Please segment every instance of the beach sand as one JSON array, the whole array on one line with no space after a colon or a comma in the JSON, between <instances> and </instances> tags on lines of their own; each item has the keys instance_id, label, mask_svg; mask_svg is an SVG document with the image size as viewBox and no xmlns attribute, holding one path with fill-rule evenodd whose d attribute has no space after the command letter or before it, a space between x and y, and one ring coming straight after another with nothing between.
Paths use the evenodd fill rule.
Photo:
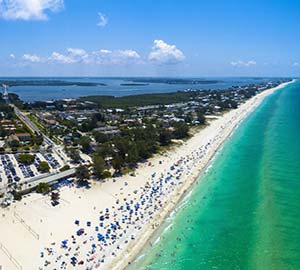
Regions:
<instances>
[{"instance_id":1,"label":"beach sand","mask_svg":"<svg viewBox=\"0 0 300 270\"><path fill-rule=\"evenodd\" d=\"M214 120L205 128L181 145L161 155L157 155L144 164L140 165L136 172L136 178L129 175L117 178L115 182L111 179L103 183L92 183L91 189L78 189L74 187L65 187L61 189L61 203L55 207L51 206L49 197L33 193L27 196L20 202L15 203L7 209L0 209L0 265L4 270L23 269L54 269L55 261L58 256L64 257L68 250L59 247L62 240L71 238L79 228L84 227L87 235L82 238L76 238L76 245L83 242L80 246L81 254L89 253L89 258L93 256L93 260L83 265L77 265L76 269L84 269L89 265L93 269L100 269L119 270L123 269L136 258L149 239L176 206L180 200L192 186L195 181L239 123L261 103L265 97L287 84L283 84L278 87L267 90L252 98L243 104L239 108L226 113L221 117ZM107 208L110 212L109 222L114 222L122 219L123 212L116 209L116 201L124 202L129 200L138 201L141 195L147 191L153 183L157 183L162 176L171 175L176 176L176 182L171 185L165 184L164 190L159 197L159 209L145 213L145 218L138 221L134 221L126 227L126 233L122 230L123 235L115 241L110 241L101 253L91 254L89 243L95 243L91 238L95 233L94 228L99 222L99 213ZM50 264L45 267L44 263L46 255L40 256L41 252L45 252L45 247L53 247L55 255L47 256ZM170 172L170 168L180 161L180 165L176 166L177 174ZM85 225L88 220L94 225L90 228ZM100 257L106 259L100 263L94 263ZM69 264L66 267L56 269L75 269ZM75 219L80 221L80 226L74 224Z\"/></svg>"}]
</instances>

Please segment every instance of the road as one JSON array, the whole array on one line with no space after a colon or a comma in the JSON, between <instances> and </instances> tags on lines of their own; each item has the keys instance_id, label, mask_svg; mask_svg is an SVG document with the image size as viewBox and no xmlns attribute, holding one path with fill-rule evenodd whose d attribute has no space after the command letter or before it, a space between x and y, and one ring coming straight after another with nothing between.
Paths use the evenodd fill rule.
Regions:
<instances>
[{"instance_id":1,"label":"road","mask_svg":"<svg viewBox=\"0 0 300 270\"><path fill-rule=\"evenodd\" d=\"M12 104L9 105L13 108L16 115L31 131L38 134L38 135L42 135L44 138L45 143L49 145L49 146L53 146L53 147L57 146L49 137L42 133L36 125L23 113L14 105Z\"/></svg>"},{"instance_id":2,"label":"road","mask_svg":"<svg viewBox=\"0 0 300 270\"><path fill-rule=\"evenodd\" d=\"M47 145L52 148L52 149L59 158L63 161L64 165L68 164L67 163L66 159L60 150L61 147L59 146L52 140L46 135L42 132L40 130L33 121L30 120L27 116L27 115L20 111L15 105L11 104L9 105L13 108L16 115L31 131L38 134L43 136L44 142Z\"/></svg>"}]
</instances>

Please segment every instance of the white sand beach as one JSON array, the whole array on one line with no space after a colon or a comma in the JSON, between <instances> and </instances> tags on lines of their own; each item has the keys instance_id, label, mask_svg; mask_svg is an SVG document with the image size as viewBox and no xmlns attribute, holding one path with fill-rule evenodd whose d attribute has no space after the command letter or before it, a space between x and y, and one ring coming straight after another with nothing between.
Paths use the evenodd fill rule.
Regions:
<instances>
[{"instance_id":1,"label":"white sand beach","mask_svg":"<svg viewBox=\"0 0 300 270\"><path fill-rule=\"evenodd\" d=\"M0 265L3 270L23 269L27 270L40 269L92 269L121 270L134 260L151 236L170 213L199 176L220 147L238 125L242 121L269 95L289 83L285 83L275 88L267 90L252 98L238 108L226 113L221 117L211 121L209 125L180 146L166 152L161 156L157 155L144 164L140 164L135 176L126 175L114 180L110 179L103 183L97 183L93 182L90 189L79 189L75 187L62 187L61 192L61 203L55 207L51 206L49 197L33 193L24 197L22 201L15 203L6 209L0 209Z\"/></svg>"}]
</instances>

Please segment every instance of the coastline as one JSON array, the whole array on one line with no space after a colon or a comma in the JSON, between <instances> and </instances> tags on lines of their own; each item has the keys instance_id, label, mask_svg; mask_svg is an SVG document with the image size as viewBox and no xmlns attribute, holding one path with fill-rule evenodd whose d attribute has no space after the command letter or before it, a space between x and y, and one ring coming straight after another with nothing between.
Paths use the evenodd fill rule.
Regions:
<instances>
[{"instance_id":1,"label":"coastline","mask_svg":"<svg viewBox=\"0 0 300 270\"><path fill-rule=\"evenodd\" d=\"M106 253L108 260L101 265L101 269L123 270L138 256L149 240L186 195L196 181L211 162L224 143L244 119L269 95L293 81L265 91L248 100L237 109L228 112L218 119L213 121L209 125L180 146L172 149L162 156L158 155L148 160L152 165L141 165L137 172L137 179L133 178L128 175L118 178L116 182L110 180L104 183L94 183L92 190L79 190L64 188L61 193L64 200L57 209L47 205L49 199L37 194L32 194L16 204L5 210L0 209L0 227L1 231L0 238L4 245L23 267L23 269L38 269L38 260L35 260L42 248L54 241L65 239L66 235L75 230L74 220L78 218L82 220L90 220L95 224L99 218L96 210L102 210L115 204L116 198L121 199L127 198L129 194L133 195L134 190L147 185L149 176L155 172L159 174L169 169L172 164L181 158L191 155L193 150L208 143L216 136L217 140L209 146L209 150L192 171L185 170L187 178L182 177L182 184L169 194L160 209L150 218L151 222L142 225L141 229L135 236L135 240L130 242L116 257L109 258L110 248ZM39 239L35 239L16 218L16 214L20 213L22 218L39 235ZM4 264L3 269L17 269L6 265L7 257L0 249L0 262ZM27 254L23 251L26 246L32 247ZM17 242L25 243L18 247L13 244ZM159 161L163 161L161 166Z\"/></svg>"},{"instance_id":2,"label":"coastline","mask_svg":"<svg viewBox=\"0 0 300 270\"><path fill-rule=\"evenodd\" d=\"M194 169L188 180L186 180L184 185L180 186L176 190L165 203L165 208L153 218L153 222L144 227L140 234L140 237L137 244L132 242L123 253L118 256L124 258L119 262L118 259L106 268L104 269L119 270L125 270L139 257L149 241L163 225L165 221L185 197L192 189L195 183L204 172L214 159L216 154L220 151L224 144L230 137L232 134L239 126L263 101L267 97L277 90L281 89L290 84L295 82L297 80L293 80L282 84L274 88L264 91L248 100L238 108L234 110L236 113L241 112L240 116L236 120L232 125L227 128L220 141L218 141L213 145L200 166ZM225 114L229 114L231 111Z\"/></svg>"}]
</instances>

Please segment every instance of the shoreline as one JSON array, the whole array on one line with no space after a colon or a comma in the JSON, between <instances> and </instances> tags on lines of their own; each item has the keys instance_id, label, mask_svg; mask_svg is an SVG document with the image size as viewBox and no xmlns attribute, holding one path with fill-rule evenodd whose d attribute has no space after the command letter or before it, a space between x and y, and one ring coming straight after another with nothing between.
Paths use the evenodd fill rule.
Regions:
<instances>
[{"instance_id":1,"label":"shoreline","mask_svg":"<svg viewBox=\"0 0 300 270\"><path fill-rule=\"evenodd\" d=\"M38 269L42 264L37 256L46 246L53 242L59 243L78 228L74 223L75 218L83 222L90 221L95 225L100 222L98 213L106 208L114 209L116 200L134 199L143 193L145 187L151 182L154 187L157 183L152 174L168 174L170 167L180 160L186 162L175 168L181 170L179 182L168 188L166 194L160 197L163 206L150 216L145 208L145 219L137 222L128 229L125 235L114 243L110 244L97 256L105 258L105 262L101 263L100 269L119 270L127 269L129 263L134 261L139 255L147 243L168 217L192 188L199 177L211 163L226 141L243 120L262 102L265 97L289 84L295 80L279 85L278 87L266 90L243 103L239 108L230 111L213 121L206 127L182 144L160 155L156 155L145 164L141 164L136 172L136 178L126 175L115 180L111 179L101 183L93 183L91 190L82 190L71 187L61 189L62 200L60 205L54 209L49 203L49 198L35 193L28 195L21 202L17 202L8 209L0 209L0 242L23 267L23 269ZM8 257L0 250L0 264L6 270L15 269L8 261ZM24 223L39 235L39 239L34 238L24 227ZM131 233L135 236L135 240L124 244L124 240L129 239ZM22 225L16 218L15 213L19 213L24 221ZM116 217L112 217L107 221L119 220L122 213L118 213ZM82 253L88 252L87 246L82 244L81 249ZM25 246L31 246L30 252L24 252ZM16 246L14 242L25 243ZM76 269L86 269L77 265ZM116 251L117 245L122 247ZM39 269L50 269L43 267ZM113 257L112 252L116 253Z\"/></svg>"},{"instance_id":2,"label":"shoreline","mask_svg":"<svg viewBox=\"0 0 300 270\"><path fill-rule=\"evenodd\" d=\"M196 168L183 186L179 186L175 193L166 201L166 208L154 218L152 222L143 228L144 234L141 232L142 237L138 239L139 241L136 246L135 243L131 243L124 252L126 254L120 254L119 256L124 256L122 261L114 262L105 269L118 270L125 270L131 267L131 264L141 256L143 251L149 243L150 239L162 228L166 220L176 209L184 199L193 189L194 185L213 161L217 154L222 148L226 142L245 119L260 106L264 99L276 91L283 88L288 85L295 82L297 80L293 80L289 82L281 84L277 87L266 90L248 100L238 108L235 110L240 110L242 106L245 107L249 104L252 106L248 109L246 107L243 112L243 116L238 119L238 121L233 124L233 126L229 127L226 133L223 137L208 153L200 167ZM150 227L154 225L154 230Z\"/></svg>"}]
</instances>

